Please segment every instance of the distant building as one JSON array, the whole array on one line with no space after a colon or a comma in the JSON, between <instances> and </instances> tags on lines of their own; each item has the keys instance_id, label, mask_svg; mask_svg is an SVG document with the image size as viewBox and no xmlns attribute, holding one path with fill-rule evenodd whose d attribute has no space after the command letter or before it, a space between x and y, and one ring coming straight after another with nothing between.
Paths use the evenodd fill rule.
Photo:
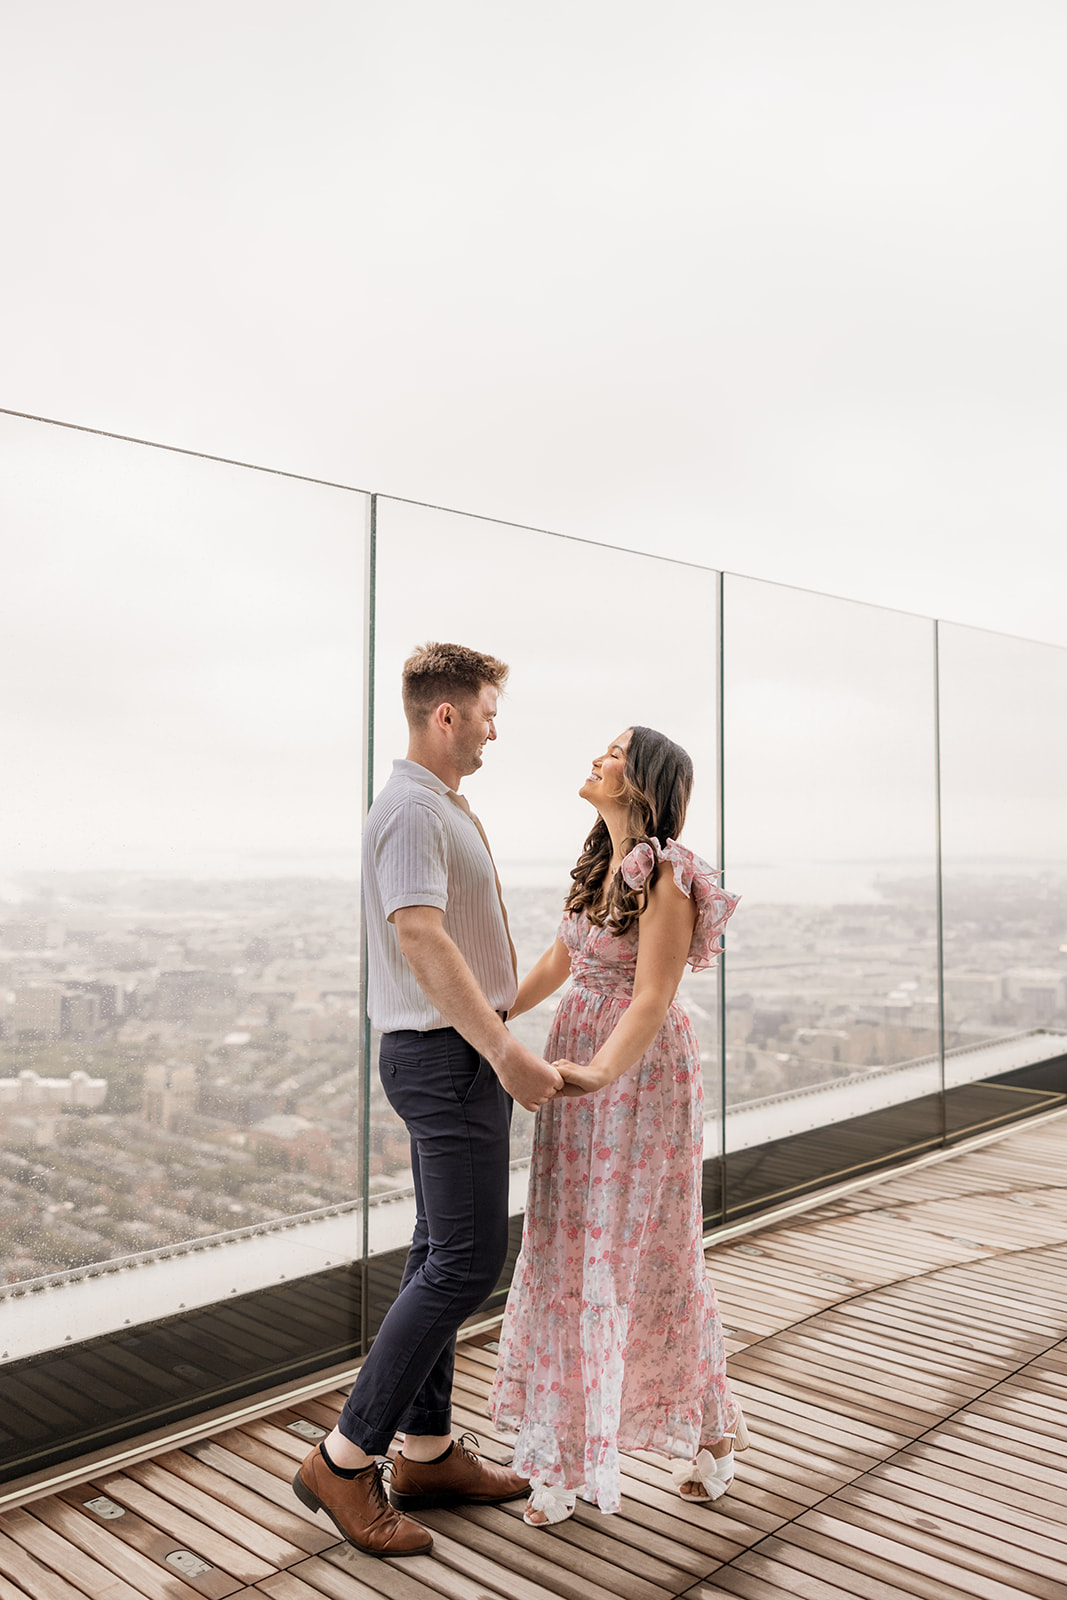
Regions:
<instances>
[{"instance_id":1,"label":"distant building","mask_svg":"<svg viewBox=\"0 0 1067 1600\"><path fill-rule=\"evenodd\" d=\"M193 1065L154 1064L147 1067L144 1078L143 1095L143 1116L146 1121L169 1130L173 1128L176 1122L195 1112L197 1096L197 1073Z\"/></svg>"},{"instance_id":2,"label":"distant building","mask_svg":"<svg viewBox=\"0 0 1067 1600\"><path fill-rule=\"evenodd\" d=\"M102 1021L100 995L91 991L66 988L62 996L62 1033L64 1037L82 1040L90 1039L98 1033L103 1025Z\"/></svg>"},{"instance_id":3,"label":"distant building","mask_svg":"<svg viewBox=\"0 0 1067 1600\"><path fill-rule=\"evenodd\" d=\"M19 1043L42 1043L63 1038L90 1040L105 1027L108 1010L114 1016L115 1002L113 992L105 985L85 981L61 982L34 981L16 986L6 1010L6 1033Z\"/></svg>"},{"instance_id":4,"label":"distant building","mask_svg":"<svg viewBox=\"0 0 1067 1600\"><path fill-rule=\"evenodd\" d=\"M1067 1005L1067 973L1054 968L1015 968L1008 971L1004 977L1005 996L1011 1001L1032 1011L1053 1018L1062 1015Z\"/></svg>"},{"instance_id":5,"label":"distant building","mask_svg":"<svg viewBox=\"0 0 1067 1600\"><path fill-rule=\"evenodd\" d=\"M260 1121L249 1132L249 1142L258 1152L266 1149L283 1158L290 1171L307 1171L320 1176L329 1176L331 1171L330 1153L332 1141L328 1131L300 1116L291 1114L275 1114Z\"/></svg>"},{"instance_id":6,"label":"distant building","mask_svg":"<svg viewBox=\"0 0 1067 1600\"><path fill-rule=\"evenodd\" d=\"M14 989L14 999L8 1014L8 1029L10 1036L19 1042L30 1042L54 1040L61 1038L63 1021L63 985L53 983L39 982L19 985Z\"/></svg>"},{"instance_id":7,"label":"distant building","mask_svg":"<svg viewBox=\"0 0 1067 1600\"><path fill-rule=\"evenodd\" d=\"M168 969L160 972L154 999L154 1015L162 1021L181 1021L194 1030L206 1032L228 1030L238 1012L237 987L232 977L203 967Z\"/></svg>"},{"instance_id":8,"label":"distant building","mask_svg":"<svg viewBox=\"0 0 1067 1600\"><path fill-rule=\"evenodd\" d=\"M113 976L88 979L64 978L65 993L69 996L76 993L92 995L97 998L100 1025L113 1025L122 1019L126 1009L127 996L126 985L122 980Z\"/></svg>"},{"instance_id":9,"label":"distant building","mask_svg":"<svg viewBox=\"0 0 1067 1600\"><path fill-rule=\"evenodd\" d=\"M108 1082L103 1078L93 1078L83 1071L73 1071L68 1078L45 1078L30 1070L23 1070L15 1078L0 1078L0 1111L35 1112L62 1108L95 1109L103 1105L107 1094Z\"/></svg>"},{"instance_id":10,"label":"distant building","mask_svg":"<svg viewBox=\"0 0 1067 1600\"><path fill-rule=\"evenodd\" d=\"M958 1005L989 1006L999 1004L1003 997L1003 979L1000 973L983 971L979 969L959 969L945 968L943 981L946 999Z\"/></svg>"}]
</instances>

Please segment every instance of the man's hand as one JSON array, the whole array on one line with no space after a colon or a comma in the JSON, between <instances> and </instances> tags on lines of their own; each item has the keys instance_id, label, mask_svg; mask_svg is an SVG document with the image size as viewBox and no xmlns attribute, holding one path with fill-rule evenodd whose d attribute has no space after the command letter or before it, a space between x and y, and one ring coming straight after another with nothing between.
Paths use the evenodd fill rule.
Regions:
<instances>
[{"instance_id":1,"label":"man's hand","mask_svg":"<svg viewBox=\"0 0 1067 1600\"><path fill-rule=\"evenodd\" d=\"M597 1091L605 1086L606 1081L603 1073L591 1064L578 1065L562 1058L554 1063L554 1067L561 1074L562 1086L558 1092L561 1097L578 1097Z\"/></svg>"},{"instance_id":2,"label":"man's hand","mask_svg":"<svg viewBox=\"0 0 1067 1600\"><path fill-rule=\"evenodd\" d=\"M508 1035L507 1044L499 1056L489 1058L504 1089L519 1104L529 1111L535 1111L542 1105L550 1102L563 1087L563 1079L559 1071L533 1052L512 1036Z\"/></svg>"}]
</instances>

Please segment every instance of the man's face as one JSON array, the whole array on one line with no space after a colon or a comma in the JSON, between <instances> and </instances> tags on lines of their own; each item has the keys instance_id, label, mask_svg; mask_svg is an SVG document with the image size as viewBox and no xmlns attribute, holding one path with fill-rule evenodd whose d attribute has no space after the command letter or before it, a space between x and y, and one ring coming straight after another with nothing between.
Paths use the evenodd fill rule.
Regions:
<instances>
[{"instance_id":1,"label":"man's face","mask_svg":"<svg viewBox=\"0 0 1067 1600\"><path fill-rule=\"evenodd\" d=\"M482 765L482 753L486 742L496 739L495 717L497 713L498 693L495 688L485 685L477 696L463 706L454 708L452 757L459 772L465 776L475 773Z\"/></svg>"}]
</instances>

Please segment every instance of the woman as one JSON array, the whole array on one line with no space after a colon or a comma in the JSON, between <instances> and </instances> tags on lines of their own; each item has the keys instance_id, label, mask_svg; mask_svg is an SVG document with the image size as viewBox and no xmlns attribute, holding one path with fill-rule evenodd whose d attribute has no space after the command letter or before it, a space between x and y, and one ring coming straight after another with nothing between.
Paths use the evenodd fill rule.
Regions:
<instances>
[{"instance_id":1,"label":"woman","mask_svg":"<svg viewBox=\"0 0 1067 1600\"><path fill-rule=\"evenodd\" d=\"M600 813L576 866L559 937L522 982L512 1016L537 1005L570 976L545 1052L565 1078L565 1088L537 1116L523 1244L506 1310L490 1410L498 1427L518 1432L514 1467L532 1482L524 1519L537 1527L572 1515L577 1491L609 1513L620 1507L619 1451L641 1449L671 1456L678 1492L697 1501L718 1497L733 1477L732 1441L747 1443L743 1419L726 1383L722 1333L701 1245L702 1089L699 1049L691 1024L673 997L687 962L697 971L712 965L737 899L717 886L717 873L678 843L692 785L692 764L686 752L656 731L635 725L609 747L578 792Z\"/></svg>"}]
</instances>

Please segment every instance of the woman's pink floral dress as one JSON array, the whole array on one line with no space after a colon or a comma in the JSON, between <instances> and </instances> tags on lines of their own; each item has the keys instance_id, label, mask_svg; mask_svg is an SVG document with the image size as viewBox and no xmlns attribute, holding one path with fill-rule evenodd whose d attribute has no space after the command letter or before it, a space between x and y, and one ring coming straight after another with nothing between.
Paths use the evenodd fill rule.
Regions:
<instances>
[{"instance_id":1,"label":"woman's pink floral dress","mask_svg":"<svg viewBox=\"0 0 1067 1600\"><path fill-rule=\"evenodd\" d=\"M686 1013L674 1003L645 1057L614 1083L592 1095L555 1100L537 1112L523 1243L504 1317L490 1411L498 1427L518 1433L514 1467L536 1483L577 1490L607 1513L620 1507L619 1452L639 1448L687 1460L734 1428L740 1412L727 1386L722 1331L702 1252L701 1179L703 1148L702 1079L697 1039ZM570 950L572 983L561 1000L545 1050L546 1058L588 1063L618 1022L633 993L639 928L621 937L581 916L564 918L559 935ZM698 915L688 961L695 971L712 965L737 898L717 886L718 874L684 847L670 840L658 853L681 889L697 903ZM652 872L653 847L642 843L622 863L627 882L637 888Z\"/></svg>"}]
</instances>

